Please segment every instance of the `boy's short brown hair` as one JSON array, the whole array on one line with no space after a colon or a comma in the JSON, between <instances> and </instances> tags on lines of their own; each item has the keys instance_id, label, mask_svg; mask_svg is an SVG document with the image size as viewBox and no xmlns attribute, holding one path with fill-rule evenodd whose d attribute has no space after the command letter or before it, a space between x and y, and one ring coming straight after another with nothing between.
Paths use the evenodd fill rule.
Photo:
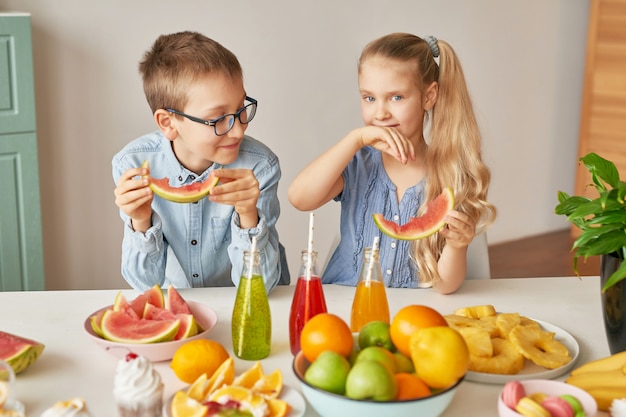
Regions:
<instances>
[{"instance_id":1,"label":"boy's short brown hair","mask_svg":"<svg viewBox=\"0 0 626 417\"><path fill-rule=\"evenodd\" d=\"M243 75L240 63L234 54L217 42L197 32L186 31L177 33L158 36L151 49L145 53L139 65L139 71L142 76L144 92L149 105L153 113L157 110L165 108L184 109L187 101L187 89L197 78L216 71L227 75L234 79L241 79Z\"/></svg>"}]
</instances>

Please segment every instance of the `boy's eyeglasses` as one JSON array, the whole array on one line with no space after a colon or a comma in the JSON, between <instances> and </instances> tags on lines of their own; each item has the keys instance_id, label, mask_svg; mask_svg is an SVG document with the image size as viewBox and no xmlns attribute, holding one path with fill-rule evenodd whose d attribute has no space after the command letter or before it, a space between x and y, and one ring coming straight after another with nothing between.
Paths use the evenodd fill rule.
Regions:
<instances>
[{"instance_id":1,"label":"boy's eyeglasses","mask_svg":"<svg viewBox=\"0 0 626 417\"><path fill-rule=\"evenodd\" d=\"M169 108L164 109L168 112L182 116L192 121L214 127L215 134L218 136L224 135L230 131L233 127L236 119L239 119L240 123L247 124L253 119L256 113L257 105L257 100L246 95L245 101L250 102L240 109L235 113L231 114L226 114L218 118L210 120L207 120L192 116L182 112Z\"/></svg>"}]
</instances>

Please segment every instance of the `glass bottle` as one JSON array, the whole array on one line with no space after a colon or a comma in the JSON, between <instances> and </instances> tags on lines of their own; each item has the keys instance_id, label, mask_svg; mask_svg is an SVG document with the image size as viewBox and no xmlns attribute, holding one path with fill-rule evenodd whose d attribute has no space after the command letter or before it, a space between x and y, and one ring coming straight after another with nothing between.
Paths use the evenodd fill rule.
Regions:
<instances>
[{"instance_id":1,"label":"glass bottle","mask_svg":"<svg viewBox=\"0 0 626 417\"><path fill-rule=\"evenodd\" d=\"M368 247L364 250L361 272L356 288L351 311L351 320L350 324L352 332L358 332L366 324L371 321L383 321L389 323L390 319L388 302L386 294L386 291L379 260L379 250Z\"/></svg>"},{"instance_id":2,"label":"glass bottle","mask_svg":"<svg viewBox=\"0 0 626 417\"><path fill-rule=\"evenodd\" d=\"M289 328L290 348L293 355L296 355L300 350L300 337L302 329L307 321L317 314L327 312L327 308L323 291L321 279L318 273L317 264L317 252L313 251L309 254L309 250L303 250L301 257L301 265L292 301L289 320ZM309 274L309 264L311 269Z\"/></svg>"},{"instance_id":3,"label":"glass bottle","mask_svg":"<svg viewBox=\"0 0 626 417\"><path fill-rule=\"evenodd\" d=\"M257 250L252 253L244 251L244 267L237 290L232 316L232 338L234 354L241 359L250 360L259 360L267 357L270 353L271 341L271 315L267 293L263 278L260 273L259 264L259 254Z\"/></svg>"}]
</instances>

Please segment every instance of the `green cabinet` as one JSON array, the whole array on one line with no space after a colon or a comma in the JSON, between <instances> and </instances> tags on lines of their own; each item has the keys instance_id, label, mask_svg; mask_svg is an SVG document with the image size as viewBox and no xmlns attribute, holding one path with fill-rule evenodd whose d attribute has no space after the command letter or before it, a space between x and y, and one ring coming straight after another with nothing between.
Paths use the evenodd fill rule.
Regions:
<instances>
[{"instance_id":1,"label":"green cabinet","mask_svg":"<svg viewBox=\"0 0 626 417\"><path fill-rule=\"evenodd\" d=\"M22 13L0 13L0 291L45 290L43 267L43 260L36 124L30 15Z\"/></svg>"}]
</instances>

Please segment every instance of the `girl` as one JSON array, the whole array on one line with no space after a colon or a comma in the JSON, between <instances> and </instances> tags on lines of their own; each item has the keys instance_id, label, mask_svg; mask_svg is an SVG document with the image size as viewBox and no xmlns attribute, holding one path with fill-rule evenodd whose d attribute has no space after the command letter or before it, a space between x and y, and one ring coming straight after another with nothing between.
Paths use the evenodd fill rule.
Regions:
<instances>
[{"instance_id":1,"label":"girl","mask_svg":"<svg viewBox=\"0 0 626 417\"><path fill-rule=\"evenodd\" d=\"M380 261L386 285L394 287L433 287L442 294L455 292L466 278L466 249L477 232L482 233L495 218L495 209L486 199L491 174L482 161L480 134L460 64L450 44L432 37L423 39L411 34L394 33L375 40L365 47L358 62L358 80L361 97L361 111L365 126L355 129L311 163L295 178L288 191L289 200L294 207L303 211L315 210L332 199L341 202L341 239L323 274L324 283L357 285L363 248L371 244L374 236L381 234L372 220L372 214L380 213L400 224L419 214L419 208L437 196L449 185L454 190L456 208L446 217L447 227L432 236L414 242L398 241L382 234L380 244ZM424 139L424 121L430 124L429 142Z\"/></svg>"}]
</instances>

